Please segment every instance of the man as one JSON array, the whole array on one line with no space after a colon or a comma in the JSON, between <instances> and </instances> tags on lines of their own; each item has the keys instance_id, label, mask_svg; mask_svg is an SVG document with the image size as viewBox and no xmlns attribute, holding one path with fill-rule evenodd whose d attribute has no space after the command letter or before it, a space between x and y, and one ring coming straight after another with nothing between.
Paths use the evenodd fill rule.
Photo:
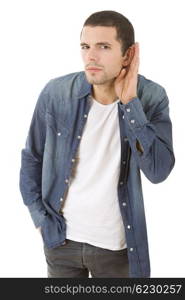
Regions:
<instances>
[{"instance_id":1,"label":"man","mask_svg":"<svg viewBox=\"0 0 185 300\"><path fill-rule=\"evenodd\" d=\"M28 207L36 227L40 228L44 243L44 248L48 269L48 277L88 277L90 272L92 277L150 277L150 265L145 217L140 174L140 169L152 183L158 183L164 181L170 173L175 163L172 142L172 125L169 117L168 98L164 88L143 76L138 74L139 60L139 44L134 42L134 30L132 24L122 14L112 11L101 11L93 14L85 21L81 34L81 52L85 71L70 74L51 80L42 91L36 104L25 147L22 151L22 162L20 174L20 188L24 202Z\"/></svg>"}]
</instances>

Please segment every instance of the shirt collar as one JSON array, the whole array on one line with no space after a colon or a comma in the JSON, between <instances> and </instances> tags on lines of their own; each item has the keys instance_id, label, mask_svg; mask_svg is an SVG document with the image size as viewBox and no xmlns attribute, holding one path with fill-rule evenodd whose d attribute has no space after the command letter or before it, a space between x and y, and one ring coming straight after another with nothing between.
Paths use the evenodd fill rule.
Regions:
<instances>
[{"instance_id":1,"label":"shirt collar","mask_svg":"<svg viewBox=\"0 0 185 300\"><path fill-rule=\"evenodd\" d=\"M87 95L91 94L92 88L92 84L89 83L86 78L85 72L83 72L85 71L81 72L80 82L81 80L81 82L79 90L77 96L77 98L82 98Z\"/></svg>"}]
</instances>

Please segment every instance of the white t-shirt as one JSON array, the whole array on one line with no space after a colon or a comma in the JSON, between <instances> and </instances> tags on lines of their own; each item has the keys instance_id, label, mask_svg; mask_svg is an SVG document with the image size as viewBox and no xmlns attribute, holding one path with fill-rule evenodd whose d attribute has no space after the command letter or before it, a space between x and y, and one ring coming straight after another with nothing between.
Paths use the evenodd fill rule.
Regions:
<instances>
[{"instance_id":1,"label":"white t-shirt","mask_svg":"<svg viewBox=\"0 0 185 300\"><path fill-rule=\"evenodd\" d=\"M76 162L70 182L69 188L62 209L66 224L66 238L76 241L83 242L106 249L115 250L120 250L126 247L125 232L118 201L117 188L120 170L121 147L118 112L118 100L108 105L104 105L92 98L91 106L77 153Z\"/></svg>"}]
</instances>

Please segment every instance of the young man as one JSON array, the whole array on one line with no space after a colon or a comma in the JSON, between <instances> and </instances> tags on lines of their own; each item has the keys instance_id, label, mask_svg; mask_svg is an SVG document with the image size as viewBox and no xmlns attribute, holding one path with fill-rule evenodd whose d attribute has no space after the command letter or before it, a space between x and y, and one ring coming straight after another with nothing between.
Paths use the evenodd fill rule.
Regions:
<instances>
[{"instance_id":1,"label":"young man","mask_svg":"<svg viewBox=\"0 0 185 300\"><path fill-rule=\"evenodd\" d=\"M103 11L92 14L85 22L81 34L81 52L84 65L84 71L70 74L51 80L42 91L36 104L25 147L22 151L22 163L20 173L20 188L24 202L28 207L36 227L40 228L44 243L44 248L48 269L48 277L89 277L89 271L92 277L150 277L150 265L144 207L140 174L140 169L150 181L156 183L164 181L170 173L175 163L172 142L172 125L169 117L168 98L164 88L143 76L138 74L139 60L139 44L134 42L134 30L129 20L119 13L112 11Z\"/></svg>"}]
</instances>

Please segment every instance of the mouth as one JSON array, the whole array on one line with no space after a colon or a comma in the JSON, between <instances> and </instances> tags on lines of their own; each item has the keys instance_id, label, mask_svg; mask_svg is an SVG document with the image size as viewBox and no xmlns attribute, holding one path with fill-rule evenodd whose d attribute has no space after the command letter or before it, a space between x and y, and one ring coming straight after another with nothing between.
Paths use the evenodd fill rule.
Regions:
<instances>
[{"instance_id":1,"label":"mouth","mask_svg":"<svg viewBox=\"0 0 185 300\"><path fill-rule=\"evenodd\" d=\"M98 72L102 70L102 69L97 68L93 67L89 68L88 68L85 70L92 72Z\"/></svg>"}]
</instances>

